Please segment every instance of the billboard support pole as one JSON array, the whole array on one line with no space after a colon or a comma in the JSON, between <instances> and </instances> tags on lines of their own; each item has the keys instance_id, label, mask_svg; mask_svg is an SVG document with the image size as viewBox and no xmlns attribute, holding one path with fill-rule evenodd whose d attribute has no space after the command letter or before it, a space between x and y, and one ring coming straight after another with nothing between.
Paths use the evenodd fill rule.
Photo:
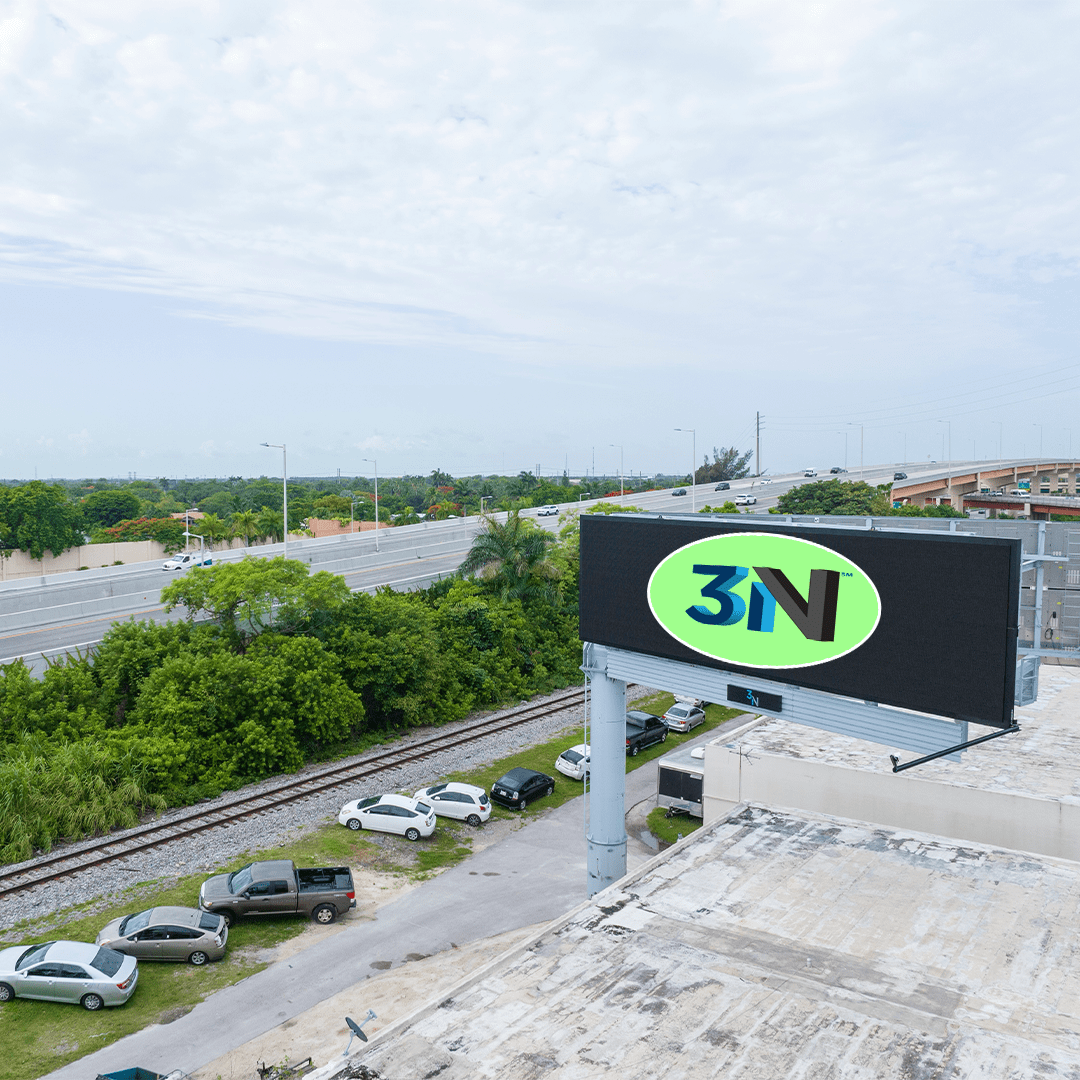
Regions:
<instances>
[{"instance_id":1,"label":"billboard support pole","mask_svg":"<svg viewBox=\"0 0 1080 1080\"><path fill-rule=\"evenodd\" d=\"M589 821L587 827L587 888L590 897L625 876L627 865L625 819L625 743L626 683L609 677L607 671L607 648L590 643L584 643L582 669L589 679L591 704L590 785Z\"/></svg>"},{"instance_id":2,"label":"billboard support pole","mask_svg":"<svg viewBox=\"0 0 1080 1080\"><path fill-rule=\"evenodd\" d=\"M1013 726L999 730L990 734L933 753L901 764L897 755L889 755L892 766L892 772L897 773L942 757L957 753L969 747L1006 735L1017 733L1021 730L1019 726L1015 724Z\"/></svg>"}]
</instances>

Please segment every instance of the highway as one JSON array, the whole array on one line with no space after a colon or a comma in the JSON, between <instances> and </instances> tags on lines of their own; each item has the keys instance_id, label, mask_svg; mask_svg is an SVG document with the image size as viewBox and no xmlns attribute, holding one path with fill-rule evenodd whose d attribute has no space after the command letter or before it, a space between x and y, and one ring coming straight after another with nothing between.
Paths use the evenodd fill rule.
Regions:
<instances>
[{"instance_id":1,"label":"highway","mask_svg":"<svg viewBox=\"0 0 1080 1080\"><path fill-rule=\"evenodd\" d=\"M158 561L0 583L0 665L21 657L35 673L41 673L51 658L94 648L112 624L132 618L162 623L180 614L165 615L160 602L160 589L176 577ZM342 575L352 591L373 591L380 585L402 590L425 586L457 570L479 528L479 518L471 517L380 530L377 550L374 532L318 539L289 539L289 556L308 562L313 572L324 570ZM716 507L742 493L756 496L758 502L746 512L763 514L776 504L779 496L799 484L816 482L798 472L774 476L769 484L755 478L731 481L730 490L717 492L713 483L687 487L685 496L672 496L672 489L627 495L619 501L650 512L685 514L708 505ZM911 480L944 477L948 472L940 463L915 466L881 465L853 468L838 478L877 484L892 481L894 470L905 470ZM538 517L536 508L523 512L545 529L557 530L558 517ZM282 544L251 548L251 553L265 558L282 554ZM215 554L216 563L237 560L247 554L243 549ZM971 468L975 463L953 462L951 472ZM601 500L588 498L579 504L586 509ZM815 479L831 479L826 466ZM992 468L994 463L977 463L981 468Z\"/></svg>"}]
</instances>

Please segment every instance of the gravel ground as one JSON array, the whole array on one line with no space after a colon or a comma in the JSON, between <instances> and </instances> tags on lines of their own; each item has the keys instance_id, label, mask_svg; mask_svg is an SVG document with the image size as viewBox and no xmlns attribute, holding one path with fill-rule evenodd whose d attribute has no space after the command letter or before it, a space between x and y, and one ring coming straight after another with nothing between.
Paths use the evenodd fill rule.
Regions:
<instances>
[{"instance_id":1,"label":"gravel ground","mask_svg":"<svg viewBox=\"0 0 1080 1080\"><path fill-rule=\"evenodd\" d=\"M579 705L550 717L540 718L505 733L382 773L375 778L321 794L294 804L150 850L74 875L59 888L51 883L0 900L0 932L26 920L36 920L62 910L86 904L88 913L112 901L116 894L136 883L159 881L170 883L189 874L207 872L245 853L282 845L335 819L344 801L390 790L415 791L449 772L480 766L505 757L522 748L546 740L583 722L583 708ZM479 714L460 722L412 731L395 745L403 748L434 733L449 733L470 725L480 716L501 716L520 705L493 713ZM242 793L255 793L280 781L279 776L241 789ZM637 686L627 691L628 702L656 693L648 688ZM54 854L75 853L87 842L56 846ZM204 804L208 809L239 794L234 790ZM558 696L563 691L533 698L530 704L539 704ZM316 764L296 775L321 768ZM360 755L350 760L362 761L366 755ZM167 821L171 812L166 812L161 819ZM368 752L377 753L386 746Z\"/></svg>"}]
</instances>

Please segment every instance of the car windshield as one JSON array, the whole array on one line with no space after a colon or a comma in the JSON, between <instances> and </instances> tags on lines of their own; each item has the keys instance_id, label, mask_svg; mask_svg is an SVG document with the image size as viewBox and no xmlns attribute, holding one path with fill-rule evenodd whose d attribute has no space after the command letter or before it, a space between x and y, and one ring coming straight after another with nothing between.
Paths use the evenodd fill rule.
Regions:
<instances>
[{"instance_id":1,"label":"car windshield","mask_svg":"<svg viewBox=\"0 0 1080 1080\"><path fill-rule=\"evenodd\" d=\"M516 788L526 781L531 774L530 771L522 768L515 768L496 781L497 784L508 788Z\"/></svg>"},{"instance_id":2,"label":"car windshield","mask_svg":"<svg viewBox=\"0 0 1080 1080\"><path fill-rule=\"evenodd\" d=\"M577 764L583 759L583 755L575 750L567 750L561 755L564 759L572 764Z\"/></svg>"},{"instance_id":3,"label":"car windshield","mask_svg":"<svg viewBox=\"0 0 1080 1080\"><path fill-rule=\"evenodd\" d=\"M687 716L689 711L686 707L676 706L668 709L668 715L673 717L682 718Z\"/></svg>"},{"instance_id":4,"label":"car windshield","mask_svg":"<svg viewBox=\"0 0 1080 1080\"><path fill-rule=\"evenodd\" d=\"M432 808L428 804L421 802L416 802L416 810L420 812L422 815L427 816L431 812Z\"/></svg>"},{"instance_id":5,"label":"car windshield","mask_svg":"<svg viewBox=\"0 0 1080 1080\"><path fill-rule=\"evenodd\" d=\"M199 925L200 929L212 931L216 931L221 923L221 916L214 915L209 913L202 913L199 918Z\"/></svg>"},{"instance_id":6,"label":"car windshield","mask_svg":"<svg viewBox=\"0 0 1080 1080\"><path fill-rule=\"evenodd\" d=\"M43 944L32 946L25 951L19 958L15 966L15 970L21 970L44 959L45 955L49 948L56 942L47 942Z\"/></svg>"},{"instance_id":7,"label":"car windshield","mask_svg":"<svg viewBox=\"0 0 1080 1080\"><path fill-rule=\"evenodd\" d=\"M136 932L146 928L150 920L152 909L147 909L145 911L127 916L121 922L118 929L120 934L124 934Z\"/></svg>"},{"instance_id":8,"label":"car windshield","mask_svg":"<svg viewBox=\"0 0 1080 1080\"><path fill-rule=\"evenodd\" d=\"M244 891L252 883L252 879L251 864L230 875L228 881L230 892L234 894L238 894Z\"/></svg>"},{"instance_id":9,"label":"car windshield","mask_svg":"<svg viewBox=\"0 0 1080 1080\"><path fill-rule=\"evenodd\" d=\"M112 977L118 972L125 958L123 953L107 948L99 948L90 965L107 976Z\"/></svg>"},{"instance_id":10,"label":"car windshield","mask_svg":"<svg viewBox=\"0 0 1080 1080\"><path fill-rule=\"evenodd\" d=\"M447 783L443 783L432 786L426 789L426 794L430 796L445 790L447 787Z\"/></svg>"}]
</instances>

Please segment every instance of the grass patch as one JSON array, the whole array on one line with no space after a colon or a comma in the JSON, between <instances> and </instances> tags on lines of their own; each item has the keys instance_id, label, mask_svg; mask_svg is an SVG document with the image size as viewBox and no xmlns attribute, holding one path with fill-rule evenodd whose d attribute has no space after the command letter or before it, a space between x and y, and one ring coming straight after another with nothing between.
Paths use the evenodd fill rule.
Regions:
<instances>
[{"instance_id":1,"label":"grass patch","mask_svg":"<svg viewBox=\"0 0 1080 1080\"><path fill-rule=\"evenodd\" d=\"M646 820L649 830L658 840L670 844L674 844L681 838L700 828L702 824L702 819L686 816L666 818L666 807L657 807L649 813Z\"/></svg>"}]
</instances>

